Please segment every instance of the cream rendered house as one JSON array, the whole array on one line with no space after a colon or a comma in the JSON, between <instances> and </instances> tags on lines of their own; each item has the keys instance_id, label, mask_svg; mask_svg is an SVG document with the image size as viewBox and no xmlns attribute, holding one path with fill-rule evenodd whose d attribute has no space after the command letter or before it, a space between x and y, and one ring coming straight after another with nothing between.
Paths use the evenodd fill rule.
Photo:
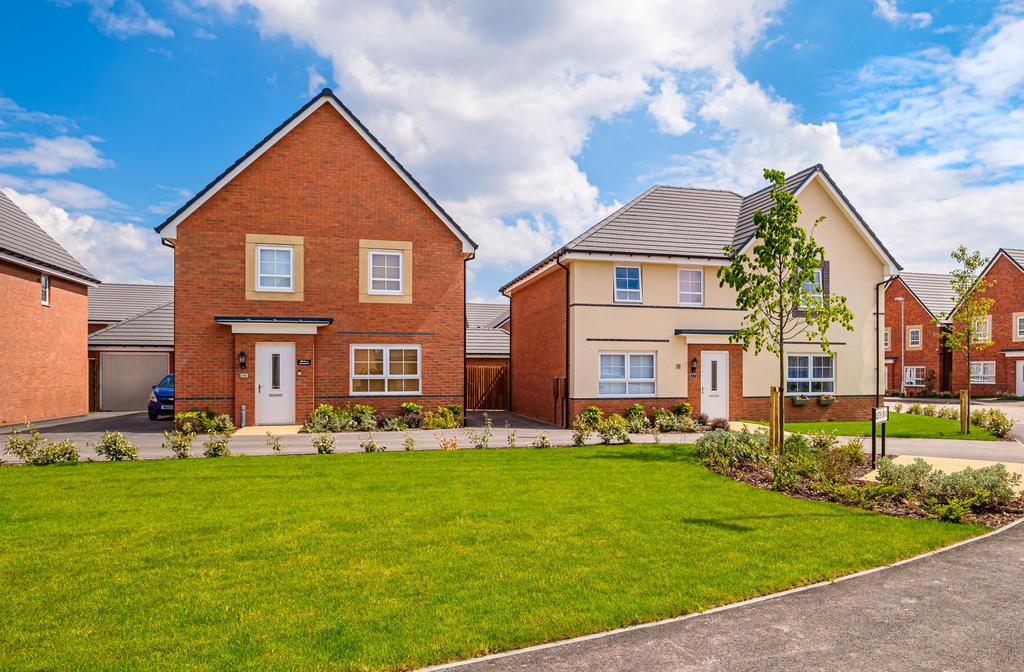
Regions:
<instances>
[{"instance_id":1,"label":"cream rendered house","mask_svg":"<svg viewBox=\"0 0 1024 672\"><path fill-rule=\"evenodd\" d=\"M716 271L729 260L725 249L731 246L742 252L752 246L753 212L772 207L768 188L745 197L729 192L656 185L503 287L501 291L510 297L514 328L511 341L512 411L563 426L589 404L620 412L637 401L649 409L685 401L714 418L749 419L766 418L769 388L777 382L778 360L769 353L746 352L728 340L740 326L743 312L736 307L734 290L720 287ZM826 217L814 236L827 252L820 274L820 291L844 295L855 316L853 332L838 327L828 334L836 357L825 356L818 342L796 341L787 344L787 414L794 418L867 419L882 377L880 318L882 283L901 268L819 164L788 177L786 188L796 194L802 209L801 224L808 227L821 215Z\"/></svg>"}]
</instances>

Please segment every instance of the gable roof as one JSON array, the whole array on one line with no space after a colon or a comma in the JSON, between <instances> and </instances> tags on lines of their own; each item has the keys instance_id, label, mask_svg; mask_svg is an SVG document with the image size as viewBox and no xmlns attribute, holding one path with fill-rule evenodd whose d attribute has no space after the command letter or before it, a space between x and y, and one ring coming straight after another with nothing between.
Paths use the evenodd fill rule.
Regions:
<instances>
[{"instance_id":1,"label":"gable roof","mask_svg":"<svg viewBox=\"0 0 1024 672\"><path fill-rule=\"evenodd\" d=\"M0 257L21 265L25 265L47 272L52 272L72 280L86 284L95 284L99 282L87 269L22 210L5 194L0 190Z\"/></svg>"},{"instance_id":2,"label":"gable roof","mask_svg":"<svg viewBox=\"0 0 1024 672\"><path fill-rule=\"evenodd\" d=\"M149 309L118 323L97 331L88 336L88 347L100 346L174 347L174 302L170 301Z\"/></svg>"},{"instance_id":3,"label":"gable roof","mask_svg":"<svg viewBox=\"0 0 1024 672\"><path fill-rule=\"evenodd\" d=\"M771 187L765 187L745 197L730 191L657 185L644 192L500 288L502 292L566 254L572 252L659 256L722 260L729 260L728 248L741 252L754 239L754 212L772 207ZM783 188L796 196L817 176L853 222L863 230L865 239L894 270L902 268L819 163L788 176Z\"/></svg>"},{"instance_id":4,"label":"gable roof","mask_svg":"<svg viewBox=\"0 0 1024 672\"><path fill-rule=\"evenodd\" d=\"M1000 248L1000 250L1024 272L1024 249L1008 248Z\"/></svg>"},{"instance_id":5,"label":"gable roof","mask_svg":"<svg viewBox=\"0 0 1024 672\"><path fill-rule=\"evenodd\" d=\"M955 299L951 285L952 276L948 274L914 273L903 273L893 278L890 282L894 281L898 278L933 317L948 315L955 305Z\"/></svg>"},{"instance_id":6,"label":"gable roof","mask_svg":"<svg viewBox=\"0 0 1024 672\"><path fill-rule=\"evenodd\" d=\"M494 328L506 319L510 311L509 304L476 303L466 302L466 316L467 328Z\"/></svg>"},{"instance_id":7,"label":"gable roof","mask_svg":"<svg viewBox=\"0 0 1024 672\"><path fill-rule=\"evenodd\" d=\"M507 357L510 351L510 337L508 333L497 326L508 319L510 311L509 305L504 304L466 303L466 356L484 356Z\"/></svg>"},{"instance_id":8,"label":"gable roof","mask_svg":"<svg viewBox=\"0 0 1024 672\"><path fill-rule=\"evenodd\" d=\"M104 283L88 289L88 321L95 323L113 323L122 321L174 300L174 287L169 285L156 285L109 283Z\"/></svg>"},{"instance_id":9,"label":"gable roof","mask_svg":"<svg viewBox=\"0 0 1024 672\"><path fill-rule=\"evenodd\" d=\"M327 104L331 105L392 168L435 214L463 243L463 253L473 253L478 246L442 207L369 130L342 102L330 88L325 88L315 96L213 180L155 229L166 240L174 240L177 225L186 218L278 141L320 107Z\"/></svg>"},{"instance_id":10,"label":"gable roof","mask_svg":"<svg viewBox=\"0 0 1024 672\"><path fill-rule=\"evenodd\" d=\"M976 282L987 274L1001 256L1005 256L1010 262L1022 272L1024 272L1024 250L1013 248L999 248L980 272L974 282ZM956 303L950 311L950 314L954 313L960 308L960 303Z\"/></svg>"}]
</instances>

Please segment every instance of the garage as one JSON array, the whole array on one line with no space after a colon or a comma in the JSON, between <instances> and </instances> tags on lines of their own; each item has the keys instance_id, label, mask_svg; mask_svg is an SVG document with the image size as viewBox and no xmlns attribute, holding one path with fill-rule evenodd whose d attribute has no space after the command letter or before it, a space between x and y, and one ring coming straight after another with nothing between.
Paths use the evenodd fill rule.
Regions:
<instances>
[{"instance_id":1,"label":"garage","mask_svg":"<svg viewBox=\"0 0 1024 672\"><path fill-rule=\"evenodd\" d=\"M99 369L100 385L99 406L102 411L136 411L145 410L152 387L169 372L169 353L135 353L101 352Z\"/></svg>"}]
</instances>

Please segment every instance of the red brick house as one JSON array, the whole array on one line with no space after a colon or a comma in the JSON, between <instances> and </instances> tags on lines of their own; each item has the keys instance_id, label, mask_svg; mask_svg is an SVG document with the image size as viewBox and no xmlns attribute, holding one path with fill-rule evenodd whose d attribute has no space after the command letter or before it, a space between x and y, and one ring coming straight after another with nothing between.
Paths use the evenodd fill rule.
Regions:
<instances>
[{"instance_id":1,"label":"red brick house","mask_svg":"<svg viewBox=\"0 0 1024 672\"><path fill-rule=\"evenodd\" d=\"M1024 395L1024 250L1018 249L1000 248L979 275L991 283L984 295L994 301L990 314L981 327L990 334L991 345L973 354L970 375L973 394L983 395L1004 393L1014 395ZM952 354L952 391L957 392L966 388L968 374L965 352L957 351Z\"/></svg>"},{"instance_id":2,"label":"red brick house","mask_svg":"<svg viewBox=\"0 0 1024 672\"><path fill-rule=\"evenodd\" d=\"M83 415L88 411L87 315L87 289L99 282L91 273L10 200L8 196L0 192L0 338L0 425Z\"/></svg>"},{"instance_id":3,"label":"red brick house","mask_svg":"<svg viewBox=\"0 0 1024 672\"><path fill-rule=\"evenodd\" d=\"M299 423L319 403L368 403L385 412L396 411L400 403L411 399L428 407L464 401L465 315L465 262L473 257L477 245L329 89L324 89L157 228L165 243L175 249L174 339L177 410L205 407L234 416L236 423L270 425Z\"/></svg>"},{"instance_id":4,"label":"red brick house","mask_svg":"<svg viewBox=\"0 0 1024 672\"><path fill-rule=\"evenodd\" d=\"M886 366L886 390L893 395L929 394L950 389L952 358L943 341L942 329L939 323L954 307L953 293L950 284L951 278L948 274L902 273L888 281L885 287L885 319L883 341Z\"/></svg>"}]
</instances>

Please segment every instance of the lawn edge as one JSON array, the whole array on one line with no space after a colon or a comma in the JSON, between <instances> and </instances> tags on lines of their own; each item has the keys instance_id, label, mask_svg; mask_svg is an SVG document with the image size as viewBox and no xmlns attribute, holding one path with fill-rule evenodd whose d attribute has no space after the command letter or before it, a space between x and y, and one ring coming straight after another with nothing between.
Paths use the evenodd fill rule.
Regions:
<instances>
[{"instance_id":1,"label":"lawn edge","mask_svg":"<svg viewBox=\"0 0 1024 672\"><path fill-rule=\"evenodd\" d=\"M462 660L449 662L416 669L420 672L440 672L470 665L548 649L595 640L623 633L641 630L684 621L703 616L748 606L793 594L818 589L841 582L884 571L920 561L1000 534L1024 522L1023 517L1008 524L983 534L959 541L955 543L890 563L844 575L836 578L785 590L666 619L636 624L614 629L510 650Z\"/></svg>"}]
</instances>

